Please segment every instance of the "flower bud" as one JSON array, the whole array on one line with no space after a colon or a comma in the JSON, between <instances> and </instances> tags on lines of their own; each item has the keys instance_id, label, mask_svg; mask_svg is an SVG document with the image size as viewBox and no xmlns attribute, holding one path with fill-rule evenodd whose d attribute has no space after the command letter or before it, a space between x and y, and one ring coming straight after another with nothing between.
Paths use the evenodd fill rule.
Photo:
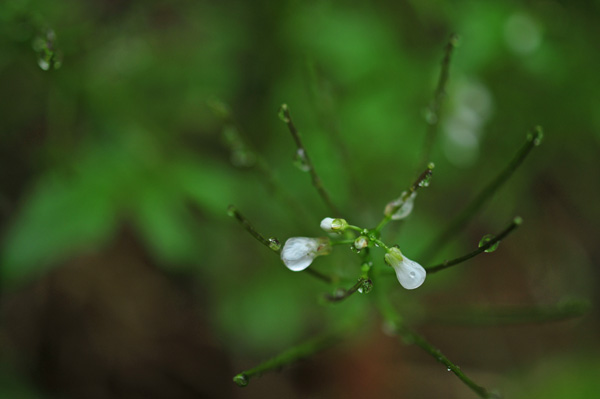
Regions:
<instances>
[{"instance_id":1,"label":"flower bud","mask_svg":"<svg viewBox=\"0 0 600 399\"><path fill-rule=\"evenodd\" d=\"M414 201L416 196L416 192L411 193L406 200L403 201L403 198L408 194L405 190L399 198L395 200L388 203L384 211L384 216L391 216L391 220L399 220L405 218L412 212L414 205Z\"/></svg>"},{"instance_id":2,"label":"flower bud","mask_svg":"<svg viewBox=\"0 0 600 399\"><path fill-rule=\"evenodd\" d=\"M324 231L329 232L340 232L346 229L348 225L348 223L343 219L335 218L337 219L326 217L328 218L325 218L321 221L320 226Z\"/></svg>"},{"instance_id":3,"label":"flower bud","mask_svg":"<svg viewBox=\"0 0 600 399\"><path fill-rule=\"evenodd\" d=\"M419 264L405 257L397 247L391 247L385 255L384 259L387 264L394 268L398 280L405 289L415 289L422 285L426 277L426 270Z\"/></svg>"},{"instance_id":4,"label":"flower bud","mask_svg":"<svg viewBox=\"0 0 600 399\"><path fill-rule=\"evenodd\" d=\"M328 255L331 251L331 246L328 238L291 237L287 240L281 252L281 258L286 267L293 271L301 271L307 268L317 256Z\"/></svg>"},{"instance_id":5,"label":"flower bud","mask_svg":"<svg viewBox=\"0 0 600 399\"><path fill-rule=\"evenodd\" d=\"M368 238L364 236L359 236L354 242L354 246L357 250L361 250L367 247L368 245Z\"/></svg>"}]
</instances>

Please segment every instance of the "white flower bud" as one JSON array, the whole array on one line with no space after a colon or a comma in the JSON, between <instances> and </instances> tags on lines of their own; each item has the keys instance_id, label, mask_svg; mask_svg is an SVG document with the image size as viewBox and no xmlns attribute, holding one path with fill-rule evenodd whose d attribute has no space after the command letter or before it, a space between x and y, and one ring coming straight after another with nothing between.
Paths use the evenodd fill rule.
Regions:
<instances>
[{"instance_id":1,"label":"white flower bud","mask_svg":"<svg viewBox=\"0 0 600 399\"><path fill-rule=\"evenodd\" d=\"M301 271L305 269L311 264L315 257L322 255L328 255L331 251L331 246L328 238L291 237L287 240L281 252L281 259L287 268L293 271Z\"/></svg>"},{"instance_id":2,"label":"white flower bud","mask_svg":"<svg viewBox=\"0 0 600 399\"><path fill-rule=\"evenodd\" d=\"M415 289L422 285L426 277L426 270L419 264L402 255L401 251L395 247L391 247L385 255L385 260L387 264L394 268L399 282L406 289Z\"/></svg>"},{"instance_id":3,"label":"white flower bud","mask_svg":"<svg viewBox=\"0 0 600 399\"><path fill-rule=\"evenodd\" d=\"M407 194L405 190L399 198L395 200L388 203L384 211L384 215L389 216L391 215L391 220L399 220L405 218L412 212L414 205L414 201L417 193L413 192L405 201L402 201L402 198ZM393 209L399 206L399 208L392 214Z\"/></svg>"},{"instance_id":4,"label":"white flower bud","mask_svg":"<svg viewBox=\"0 0 600 399\"><path fill-rule=\"evenodd\" d=\"M361 250L367 247L368 245L368 238L364 236L359 236L354 242L354 246L357 250Z\"/></svg>"},{"instance_id":5,"label":"white flower bud","mask_svg":"<svg viewBox=\"0 0 600 399\"><path fill-rule=\"evenodd\" d=\"M321 221L320 226L324 231L329 232L339 232L345 230L349 224L345 221L347 220L337 218L337 219L326 217L328 218L325 218Z\"/></svg>"}]
</instances>

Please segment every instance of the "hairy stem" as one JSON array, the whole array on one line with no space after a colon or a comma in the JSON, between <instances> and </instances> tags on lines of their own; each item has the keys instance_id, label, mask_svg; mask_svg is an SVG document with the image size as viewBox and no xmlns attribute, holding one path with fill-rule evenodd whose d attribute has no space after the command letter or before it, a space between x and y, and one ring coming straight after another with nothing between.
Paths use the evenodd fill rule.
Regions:
<instances>
[{"instance_id":1,"label":"hairy stem","mask_svg":"<svg viewBox=\"0 0 600 399\"><path fill-rule=\"evenodd\" d=\"M242 372L233 377L234 382L241 387L248 385L250 379L259 376L263 373L268 371L275 370L304 358L308 357L318 352L334 345L338 340L337 334L328 334L311 340L291 348L251 369Z\"/></svg>"},{"instance_id":2,"label":"hairy stem","mask_svg":"<svg viewBox=\"0 0 600 399\"><path fill-rule=\"evenodd\" d=\"M449 71L452 54L454 49L457 45L458 41L458 36L452 33L445 47L445 53L441 63L441 68L437 86L434 95L432 102L428 110L426 135L422 158L419 169L422 169L426 164L430 158L437 133L439 123L441 116L441 109L443 101L446 96L446 87L449 75Z\"/></svg>"},{"instance_id":3,"label":"hairy stem","mask_svg":"<svg viewBox=\"0 0 600 399\"><path fill-rule=\"evenodd\" d=\"M322 199L333 214L334 217L340 217L343 215L332 201L329 195L325 189L319 176L316 171L312 162L301 140L299 133L292 120L287 104L282 104L280 111L280 117L286 124L295 142L298 149L298 154L301 158L308 169L313 185Z\"/></svg>"},{"instance_id":4,"label":"hairy stem","mask_svg":"<svg viewBox=\"0 0 600 399\"><path fill-rule=\"evenodd\" d=\"M470 220L494 194L513 174L528 156L532 149L540 144L543 136L542 128L537 125L527 137L526 141L511 161L473 200L434 240L427 248L425 252L421 258L427 260L432 259L439 250L440 250L448 243L449 239L457 235L467 224Z\"/></svg>"}]
</instances>

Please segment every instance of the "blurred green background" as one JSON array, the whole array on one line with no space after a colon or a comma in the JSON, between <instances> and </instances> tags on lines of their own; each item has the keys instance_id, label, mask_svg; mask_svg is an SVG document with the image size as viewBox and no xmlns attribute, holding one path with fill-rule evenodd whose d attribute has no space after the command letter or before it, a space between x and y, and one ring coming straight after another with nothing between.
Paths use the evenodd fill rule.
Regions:
<instances>
[{"instance_id":1,"label":"blurred green background","mask_svg":"<svg viewBox=\"0 0 600 399\"><path fill-rule=\"evenodd\" d=\"M484 234L498 232L517 214L525 224L492 254L485 254L458 268L431 277L416 292L394 287L391 299L425 335L478 382L514 398L589 398L600 394L598 332L600 124L600 1L561 1L375 1L370 3L322 1L76 1L4 0L0 5L0 218L1 243L0 398L221 398L476 397L453 376L417 349L385 336L369 295L356 295L341 304L325 305L318 298L336 288L288 271L273 253L253 240L225 211L232 202L268 237L319 236L319 220L330 215L305 174L293 165L294 143L276 113L281 102L287 103L321 179L349 222L370 228L380 220L383 208L414 180L422 154L428 107L438 78L444 46L452 32L460 34L432 158L436 166L431 185L420 192L410 219L385 237L416 261L437 233L509 162L534 124L545 127L544 142L437 260L471 251ZM592 302L591 311L576 320L508 327L466 327L435 322L435 316L454 308L551 305L575 298ZM306 338L353 318L363 326L336 347L279 373L268 374L240 390L230 377ZM314 268L340 277L344 288L358 276L359 260L341 247L333 255L315 260Z\"/></svg>"}]
</instances>

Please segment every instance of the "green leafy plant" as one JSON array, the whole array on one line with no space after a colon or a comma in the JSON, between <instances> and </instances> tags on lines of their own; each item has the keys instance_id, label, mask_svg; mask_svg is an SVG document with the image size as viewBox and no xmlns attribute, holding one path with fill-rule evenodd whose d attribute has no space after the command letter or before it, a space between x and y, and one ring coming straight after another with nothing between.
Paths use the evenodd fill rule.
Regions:
<instances>
[{"instance_id":1,"label":"green leafy plant","mask_svg":"<svg viewBox=\"0 0 600 399\"><path fill-rule=\"evenodd\" d=\"M296 145L295 162L299 169L309 174L313 186L331 214L321 220L320 228L328 234L320 237L290 237L282 244L278 238L265 236L232 204L228 209L228 214L233 217L257 240L279 256L286 267L295 272L302 272L335 287L340 280L339 276L327 275L310 266L318 256L334 255L338 247L350 248L358 257L356 282L348 288L339 288L322 296L325 302L342 302L357 293L366 294L373 292L375 306L382 318L387 332L398 336L407 344L415 344L444 366L481 398L499 397L498 393L488 389L475 382L440 350L412 328L399 313L390 299L390 284L378 284L395 275L402 288L413 290L424 284L429 276L461 264L478 255L495 251L501 241L516 230L524 221L517 215L500 233L485 235L474 250L464 255L435 264L428 264L451 238L457 235L507 181L543 139L542 127L537 126L531 129L524 143L511 160L431 241L424 253L412 255L417 261L410 260L383 232L390 222L402 223L411 213L420 189L429 186L435 165L429 161L435 141L448 79L451 58L459 37L452 35L446 47L437 87L427 114L427 127L420 174L399 196L388 203L383 211L383 219L374 227L368 228L352 224L354 220L335 204L317 172L286 104L280 107L279 117L287 126ZM474 313L464 312L462 316L472 322L494 325L558 320L579 315L587 308L585 303L577 301L545 307L499 309L495 311ZM265 372L278 369L333 345L344 332L340 329L320 336L287 350L267 361L234 376L233 381L239 386L247 386L250 380ZM269 183L276 186L274 179L263 159L246 145L240 136L227 136L234 158L255 161ZM230 113L216 102L213 107L228 119ZM282 194L289 204L295 205L292 199Z\"/></svg>"}]
</instances>

